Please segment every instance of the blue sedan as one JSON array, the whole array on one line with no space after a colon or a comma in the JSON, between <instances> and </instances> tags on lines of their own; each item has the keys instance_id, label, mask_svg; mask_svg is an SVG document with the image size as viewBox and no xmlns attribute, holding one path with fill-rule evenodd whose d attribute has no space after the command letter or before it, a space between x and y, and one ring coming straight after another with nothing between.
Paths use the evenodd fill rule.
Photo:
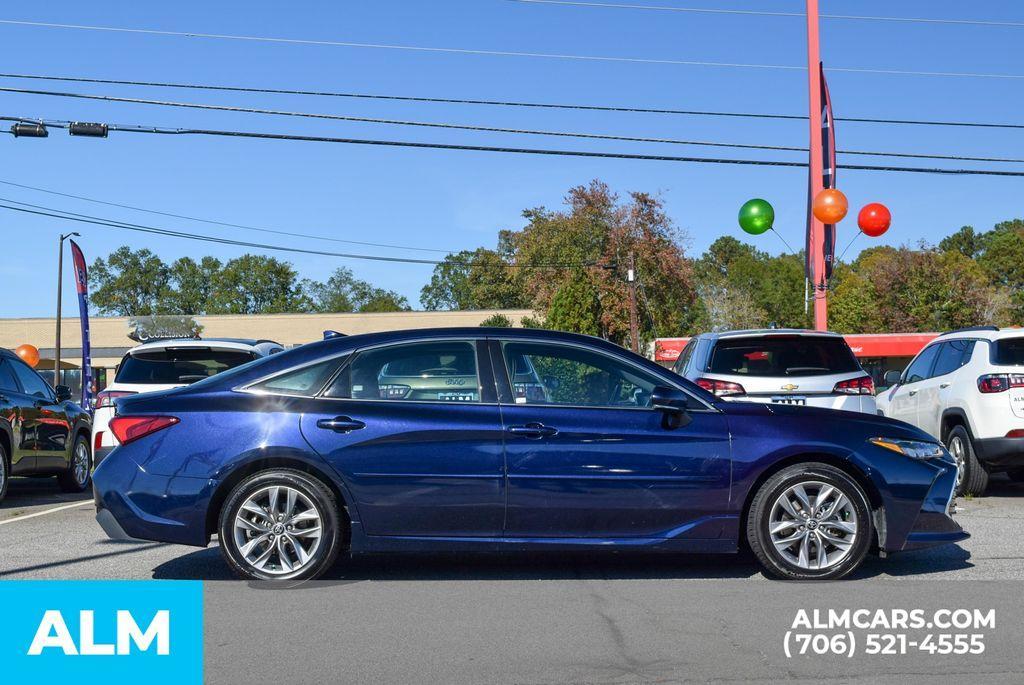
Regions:
<instances>
[{"instance_id":1,"label":"blue sedan","mask_svg":"<svg viewBox=\"0 0 1024 685\"><path fill-rule=\"evenodd\" d=\"M331 338L267 357L181 389L119 398L111 429L121 443L93 474L98 521L110 536L205 546L215 533L230 569L245 579L314 579L331 567L340 553L581 549L628 549L727 554L749 546L770 576L787 579L833 579L852 573L871 550L882 555L961 541L968 536L949 516L957 463L932 437L910 425L880 417L805 407L725 402L662 367L601 339L542 330L473 328L406 331Z\"/></svg>"}]
</instances>

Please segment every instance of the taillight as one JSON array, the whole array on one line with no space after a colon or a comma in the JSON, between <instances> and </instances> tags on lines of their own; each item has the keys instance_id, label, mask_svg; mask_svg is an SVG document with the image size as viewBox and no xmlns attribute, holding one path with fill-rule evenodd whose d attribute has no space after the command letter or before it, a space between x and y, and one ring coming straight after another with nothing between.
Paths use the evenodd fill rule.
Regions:
<instances>
[{"instance_id":1,"label":"taillight","mask_svg":"<svg viewBox=\"0 0 1024 685\"><path fill-rule=\"evenodd\" d=\"M381 399L390 400L397 400L406 398L411 391L411 387L407 385L393 384L381 384L379 387L379 395Z\"/></svg>"},{"instance_id":2,"label":"taillight","mask_svg":"<svg viewBox=\"0 0 1024 685\"><path fill-rule=\"evenodd\" d=\"M179 418L168 416L141 416L116 416L112 418L109 424L110 429L119 442L123 445L179 423Z\"/></svg>"},{"instance_id":3,"label":"taillight","mask_svg":"<svg viewBox=\"0 0 1024 685\"><path fill-rule=\"evenodd\" d=\"M869 376L864 376L838 382L833 389L833 393L847 394L874 395L874 386L873 379Z\"/></svg>"},{"instance_id":4,"label":"taillight","mask_svg":"<svg viewBox=\"0 0 1024 685\"><path fill-rule=\"evenodd\" d=\"M95 408L110 407L114 407L114 399L121 397L137 394L136 392L128 391L111 391L105 390L98 393L95 400Z\"/></svg>"},{"instance_id":5,"label":"taillight","mask_svg":"<svg viewBox=\"0 0 1024 685\"><path fill-rule=\"evenodd\" d=\"M706 378L699 378L696 382L698 386L712 393L717 396L732 396L745 394L745 390L742 385L732 382Z\"/></svg>"},{"instance_id":6,"label":"taillight","mask_svg":"<svg viewBox=\"0 0 1024 685\"><path fill-rule=\"evenodd\" d=\"M1005 438L1024 438L1024 429L1013 429L1006 434Z\"/></svg>"},{"instance_id":7,"label":"taillight","mask_svg":"<svg viewBox=\"0 0 1024 685\"><path fill-rule=\"evenodd\" d=\"M985 394L1005 392L1011 388L1017 388L1024 387L1024 375L1016 374L989 374L978 377L978 387L980 392Z\"/></svg>"},{"instance_id":8,"label":"taillight","mask_svg":"<svg viewBox=\"0 0 1024 685\"><path fill-rule=\"evenodd\" d=\"M94 435L94 445L93 452L94 454L101 449L102 441L103 431L97 431Z\"/></svg>"}]
</instances>

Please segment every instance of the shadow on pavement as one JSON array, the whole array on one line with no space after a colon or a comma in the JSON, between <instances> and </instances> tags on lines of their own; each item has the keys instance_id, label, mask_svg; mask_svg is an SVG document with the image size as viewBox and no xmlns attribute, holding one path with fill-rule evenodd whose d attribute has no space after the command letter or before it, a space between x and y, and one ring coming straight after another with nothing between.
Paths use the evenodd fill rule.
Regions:
<instances>
[{"instance_id":1,"label":"shadow on pavement","mask_svg":"<svg viewBox=\"0 0 1024 685\"><path fill-rule=\"evenodd\" d=\"M670 553L545 553L410 554L364 555L342 559L318 581L337 582L422 580L426 581L614 579L635 580L667 579L739 579L761 577L760 567L747 555L686 555ZM942 548L895 555L885 559L869 556L864 565L851 578L862 579L881 576L927 575L972 567L968 553L956 545ZM152 574L155 579L182 579L225 580L234 578L215 546L173 559L157 566Z\"/></svg>"},{"instance_id":2,"label":"shadow on pavement","mask_svg":"<svg viewBox=\"0 0 1024 685\"><path fill-rule=\"evenodd\" d=\"M0 572L0 577L67 566L90 561L129 554L165 546L164 543L150 543L138 541L117 541L105 540L99 544L113 549L103 552L25 566L13 568L7 568Z\"/></svg>"},{"instance_id":3,"label":"shadow on pavement","mask_svg":"<svg viewBox=\"0 0 1024 685\"><path fill-rule=\"evenodd\" d=\"M92 499L91 488L82 493L66 493L61 490L55 477L39 477L35 478L21 477L15 477L10 479L6 496L0 504L0 510L13 509L40 505L70 503Z\"/></svg>"}]
</instances>

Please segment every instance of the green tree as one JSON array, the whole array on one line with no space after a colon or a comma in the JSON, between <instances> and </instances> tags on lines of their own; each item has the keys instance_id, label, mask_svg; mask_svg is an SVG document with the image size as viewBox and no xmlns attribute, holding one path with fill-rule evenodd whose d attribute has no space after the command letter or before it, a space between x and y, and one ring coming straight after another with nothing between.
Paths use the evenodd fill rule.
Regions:
<instances>
[{"instance_id":1,"label":"green tree","mask_svg":"<svg viewBox=\"0 0 1024 685\"><path fill-rule=\"evenodd\" d=\"M97 258L89 269L90 301L100 314L119 316L144 316L163 313L161 303L169 286L169 268L157 255L145 248L134 251L129 246L122 246L109 255L107 259Z\"/></svg>"},{"instance_id":2,"label":"green tree","mask_svg":"<svg viewBox=\"0 0 1024 685\"><path fill-rule=\"evenodd\" d=\"M954 233L942 239L939 244L939 249L944 252L956 251L968 258L975 259L984 249L984 234L978 234L972 226L964 226Z\"/></svg>"},{"instance_id":3,"label":"green tree","mask_svg":"<svg viewBox=\"0 0 1024 685\"><path fill-rule=\"evenodd\" d=\"M375 312L406 311L410 309L407 299L395 292L378 288L367 282L356 278L350 269L343 267L335 270L328 280L322 283L310 280L303 281L302 287L313 311L324 312Z\"/></svg>"},{"instance_id":4,"label":"green tree","mask_svg":"<svg viewBox=\"0 0 1024 685\"><path fill-rule=\"evenodd\" d=\"M213 257L205 256L198 262L189 257L182 257L169 266L169 286L161 296L161 309L168 313L194 315L205 314L209 307L215 278L222 267L221 261Z\"/></svg>"},{"instance_id":5,"label":"green tree","mask_svg":"<svg viewBox=\"0 0 1024 685\"><path fill-rule=\"evenodd\" d=\"M297 274L291 265L275 258L258 255L247 254L228 261L213 276L208 314L258 314L308 311L311 307L297 280Z\"/></svg>"},{"instance_id":6,"label":"green tree","mask_svg":"<svg viewBox=\"0 0 1024 685\"><path fill-rule=\"evenodd\" d=\"M495 313L481 322L479 327L509 328L513 327L513 322L506 315L499 313Z\"/></svg>"},{"instance_id":7,"label":"green tree","mask_svg":"<svg viewBox=\"0 0 1024 685\"><path fill-rule=\"evenodd\" d=\"M582 270L577 270L569 279L564 281L553 296L545 317L545 326L552 329L592 335L599 335L601 331L601 304L597 295L597 291L588 274Z\"/></svg>"},{"instance_id":8,"label":"green tree","mask_svg":"<svg viewBox=\"0 0 1024 685\"><path fill-rule=\"evenodd\" d=\"M442 263L435 268L429 283L422 288L420 300L426 310L448 309L465 310L520 308L528 306L527 298L517 283L516 269L510 266L510 262L499 252L485 248L479 248L446 256Z\"/></svg>"}]
</instances>

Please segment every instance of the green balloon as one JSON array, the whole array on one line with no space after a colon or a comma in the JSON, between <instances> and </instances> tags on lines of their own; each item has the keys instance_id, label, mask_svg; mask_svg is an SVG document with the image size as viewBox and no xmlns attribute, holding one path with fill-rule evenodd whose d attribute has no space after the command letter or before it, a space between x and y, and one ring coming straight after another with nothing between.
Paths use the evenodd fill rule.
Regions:
<instances>
[{"instance_id":1,"label":"green balloon","mask_svg":"<svg viewBox=\"0 0 1024 685\"><path fill-rule=\"evenodd\" d=\"M739 212L738 220L742 230L751 235L760 235L772 228L775 216L774 210L768 202L762 199L752 199L743 204Z\"/></svg>"}]
</instances>

